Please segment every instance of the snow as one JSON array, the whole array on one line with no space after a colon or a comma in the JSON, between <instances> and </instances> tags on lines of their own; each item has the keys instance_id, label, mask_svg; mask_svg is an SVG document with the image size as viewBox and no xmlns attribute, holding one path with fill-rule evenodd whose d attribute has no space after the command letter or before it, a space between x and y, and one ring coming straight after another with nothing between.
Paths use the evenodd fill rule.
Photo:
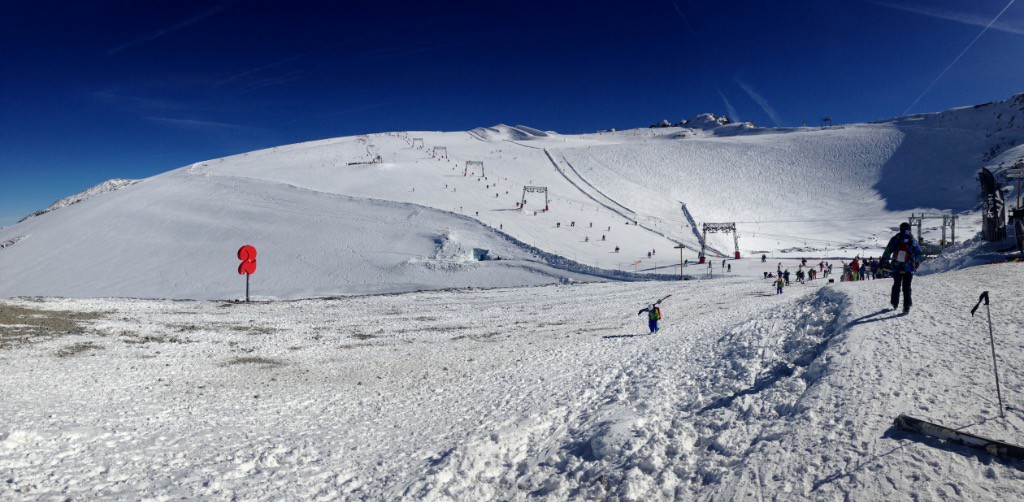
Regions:
<instances>
[{"instance_id":1,"label":"snow","mask_svg":"<svg viewBox=\"0 0 1024 502\"><path fill-rule=\"evenodd\" d=\"M0 352L5 372L0 418L0 498L83 498L522 499L535 497L633 500L782 498L888 500L912 497L1014 500L1024 496L1024 474L1019 465L962 447L934 443L893 429L892 420L902 412L1015 443L1024 442L1024 417L1016 410L998 419L985 318L967 314L982 287L990 292L1004 399L1017 405L1022 372L1020 329L1012 301L1024 274L1021 264L1001 264L923 276L915 280L915 306L909 317L883 309L891 281L795 285L776 297L766 283L743 278L707 281L589 284L250 303L97 299L5 300L0 309L21 309L19 318L3 317L10 344ZM666 295L662 332L651 337L636 311L653 298ZM31 329L69 317L76 325L54 333Z\"/></svg>"},{"instance_id":2,"label":"snow","mask_svg":"<svg viewBox=\"0 0 1024 502\"><path fill-rule=\"evenodd\" d=\"M139 182L139 180L123 179L112 179L99 184L77 194L63 198L55 202L45 209L33 213L25 217L21 221L54 211L96 196L111 192L133 184Z\"/></svg>"},{"instance_id":3,"label":"snow","mask_svg":"<svg viewBox=\"0 0 1024 502\"><path fill-rule=\"evenodd\" d=\"M962 241L979 222L976 170L987 165L1001 177L1024 147L1024 121L1014 121L1024 108L1024 97L1002 102L874 123L825 128L764 129L728 124L707 113L689 120L700 128L660 128L565 136L524 126L501 125L464 132L409 131L313 141L200 162L138 182L112 181L66 201L75 201L0 231L0 278L0 296L135 297L189 299L225 299L242 297L234 251L243 244L254 244L262 258L252 291L260 299L287 299L460 287L507 287L626 277L632 272L670 277L680 272L675 246L686 246L682 258L696 262L704 223L736 222L740 255L785 258L875 256L895 226L913 212L959 214ZM437 262L440 235L456 234L465 253L474 248L492 250L503 262ZM708 235L709 258L732 257L735 244L731 234ZM736 274L761 275L758 266L741 259L734 264ZM525 208L517 208L525 186L547 187L548 212L543 193L527 192ZM926 229L926 239L938 240L938 225ZM436 147L445 147L447 159L431 155Z\"/></svg>"},{"instance_id":4,"label":"snow","mask_svg":"<svg viewBox=\"0 0 1024 502\"><path fill-rule=\"evenodd\" d=\"M864 124L824 128L765 129L742 124L655 128L572 135L501 125L464 132L403 132L321 140L203 161L133 183L109 183L0 232L0 499L496 499L723 500L748 499L879 500L928 499L1011 500L1024 498L1021 463L897 431L891 421L902 413L1017 444L1024 443L1024 416L1017 408L1000 417L994 389L986 310L968 315L981 292L988 290L1004 400L1017 407L1024 363L1014 303L1024 268L1006 260L1000 244L980 243L976 171L987 166L1001 178L1023 152L1024 95L1002 102ZM923 265L914 281L914 308L906 317L887 309L890 281L794 283L777 296L763 273L810 262L877 255L898 223L920 211L960 215L956 244ZM709 234L709 264L694 264L705 222L736 222L742 259L732 260L732 235ZM258 269L250 279L254 301L246 304L235 251L243 244L256 245ZM668 294L660 333L650 336L638 309ZM524 186L548 187L549 211L537 191L518 209ZM940 228L926 223L925 239L938 241ZM680 282L678 244L689 263ZM430 155L444 146L447 159Z\"/></svg>"}]
</instances>

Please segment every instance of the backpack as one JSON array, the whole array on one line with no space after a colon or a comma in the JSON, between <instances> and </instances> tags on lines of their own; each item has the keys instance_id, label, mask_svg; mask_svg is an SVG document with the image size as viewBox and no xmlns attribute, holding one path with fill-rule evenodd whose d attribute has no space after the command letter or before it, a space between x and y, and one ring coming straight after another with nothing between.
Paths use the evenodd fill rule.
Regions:
<instances>
[{"instance_id":1,"label":"backpack","mask_svg":"<svg viewBox=\"0 0 1024 502\"><path fill-rule=\"evenodd\" d=\"M893 255L893 261L903 264L911 261L912 255L911 257L912 250L911 248L913 241L912 237L904 235L898 235L899 242Z\"/></svg>"},{"instance_id":2,"label":"backpack","mask_svg":"<svg viewBox=\"0 0 1024 502\"><path fill-rule=\"evenodd\" d=\"M649 318L656 321L661 319L661 315L660 308L656 306L649 311Z\"/></svg>"}]
</instances>

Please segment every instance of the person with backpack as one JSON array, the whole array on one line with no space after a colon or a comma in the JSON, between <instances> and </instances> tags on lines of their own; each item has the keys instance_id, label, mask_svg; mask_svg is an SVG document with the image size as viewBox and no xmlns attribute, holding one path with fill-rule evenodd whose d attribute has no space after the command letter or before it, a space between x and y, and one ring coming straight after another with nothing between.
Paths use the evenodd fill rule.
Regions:
<instances>
[{"instance_id":1,"label":"person with backpack","mask_svg":"<svg viewBox=\"0 0 1024 502\"><path fill-rule=\"evenodd\" d=\"M658 321L662 318L659 306L656 304L651 304L646 308L639 311L637 315L640 315L647 311L648 315L650 333L653 334L659 331Z\"/></svg>"},{"instance_id":2,"label":"person with backpack","mask_svg":"<svg viewBox=\"0 0 1024 502\"><path fill-rule=\"evenodd\" d=\"M903 313L908 313L912 305L911 290L911 283L913 275L923 257L923 253L919 245L912 235L910 223L904 222L900 224L900 231L890 239L881 258L881 267L890 269L890 273L894 280L891 292L890 303L894 309L898 308L900 291L903 291Z\"/></svg>"}]
</instances>

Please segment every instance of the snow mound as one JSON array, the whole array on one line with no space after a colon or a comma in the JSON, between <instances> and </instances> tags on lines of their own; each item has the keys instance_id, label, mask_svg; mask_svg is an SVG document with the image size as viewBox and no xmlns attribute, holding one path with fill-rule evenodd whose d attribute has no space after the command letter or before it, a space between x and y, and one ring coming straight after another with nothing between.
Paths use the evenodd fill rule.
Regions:
<instances>
[{"instance_id":1,"label":"snow mound","mask_svg":"<svg viewBox=\"0 0 1024 502\"><path fill-rule=\"evenodd\" d=\"M450 229L433 239L435 247L432 253L425 258L415 257L408 260L408 264L422 265L435 270L458 270L463 268L467 265L478 260L472 248L466 249L460 241L456 233Z\"/></svg>"},{"instance_id":2,"label":"snow mound","mask_svg":"<svg viewBox=\"0 0 1024 502\"><path fill-rule=\"evenodd\" d=\"M693 117L680 123L679 126L694 129L708 130L732 123L727 117L723 116L719 117L711 113L704 113Z\"/></svg>"},{"instance_id":3,"label":"snow mound","mask_svg":"<svg viewBox=\"0 0 1024 502\"><path fill-rule=\"evenodd\" d=\"M529 127L520 125L514 127L503 124L499 124L491 127L484 127L473 129L472 132L490 141L525 141L537 138L550 136L548 133Z\"/></svg>"},{"instance_id":4,"label":"snow mound","mask_svg":"<svg viewBox=\"0 0 1024 502\"><path fill-rule=\"evenodd\" d=\"M77 194L63 198L55 202L45 209L33 213L19 220L19 223L40 215L52 212L57 210L103 194L109 193L140 182L142 180L124 179L111 179L90 188Z\"/></svg>"}]
</instances>

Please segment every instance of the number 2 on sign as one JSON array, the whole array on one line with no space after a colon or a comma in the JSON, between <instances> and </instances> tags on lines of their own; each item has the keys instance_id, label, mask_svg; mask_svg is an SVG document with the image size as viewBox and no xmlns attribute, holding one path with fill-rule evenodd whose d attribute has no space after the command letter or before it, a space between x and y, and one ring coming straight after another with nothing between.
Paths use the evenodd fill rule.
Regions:
<instances>
[{"instance_id":1,"label":"number 2 on sign","mask_svg":"<svg viewBox=\"0 0 1024 502\"><path fill-rule=\"evenodd\" d=\"M251 245L244 245L238 250L237 257L242 261L238 268L238 273L248 275L254 274L256 270L256 259L257 253L255 248Z\"/></svg>"}]
</instances>

